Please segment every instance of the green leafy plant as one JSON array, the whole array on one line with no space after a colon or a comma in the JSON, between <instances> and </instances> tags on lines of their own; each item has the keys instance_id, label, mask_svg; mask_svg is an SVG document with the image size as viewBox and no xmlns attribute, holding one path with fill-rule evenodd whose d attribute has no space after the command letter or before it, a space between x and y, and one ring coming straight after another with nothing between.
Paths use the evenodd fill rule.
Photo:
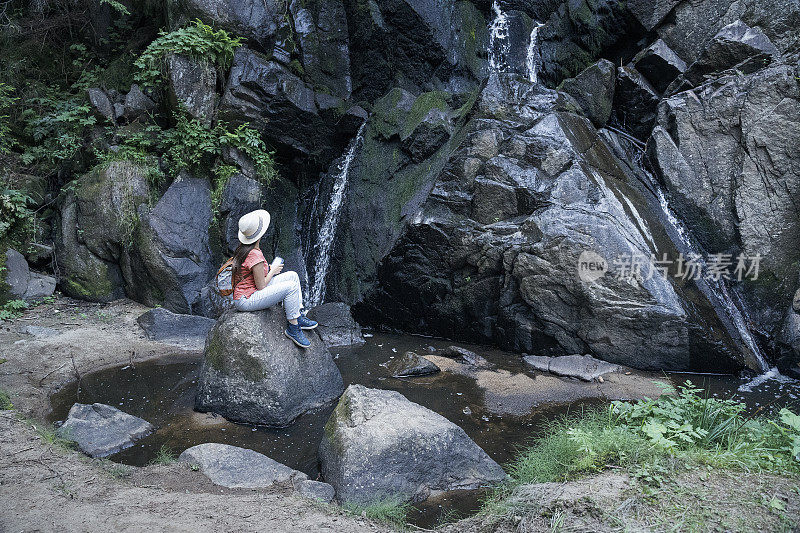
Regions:
<instances>
[{"instance_id":1,"label":"green leafy plant","mask_svg":"<svg viewBox=\"0 0 800 533\"><path fill-rule=\"evenodd\" d=\"M15 142L11 134L10 118L8 114L11 107L19 99L12 96L14 89L5 83L0 83L0 154L8 153Z\"/></svg>"},{"instance_id":2,"label":"green leafy plant","mask_svg":"<svg viewBox=\"0 0 800 533\"><path fill-rule=\"evenodd\" d=\"M779 412L779 424L776 424L778 431L784 436L786 443L784 450L788 452L794 459L800 462L800 415L796 414L785 408Z\"/></svg>"},{"instance_id":3,"label":"green leafy plant","mask_svg":"<svg viewBox=\"0 0 800 533\"><path fill-rule=\"evenodd\" d=\"M28 304L24 300L16 299L6 302L0 309L0 322L16 318L22 315L23 311L28 308Z\"/></svg>"},{"instance_id":4,"label":"green leafy plant","mask_svg":"<svg viewBox=\"0 0 800 533\"><path fill-rule=\"evenodd\" d=\"M161 32L159 37L153 41L134 63L138 70L137 80L145 86L157 85L162 78L164 67L164 59L170 54L180 54L205 61L215 65L224 70L228 69L232 62L234 51L243 43L241 38L232 36L224 30L215 30L198 19L190 25L171 32Z\"/></svg>"},{"instance_id":5,"label":"green leafy plant","mask_svg":"<svg viewBox=\"0 0 800 533\"><path fill-rule=\"evenodd\" d=\"M150 462L150 464L159 465L169 465L175 463L177 460L177 456L173 450L169 447L165 445L162 445L154 458Z\"/></svg>"},{"instance_id":6,"label":"green leafy plant","mask_svg":"<svg viewBox=\"0 0 800 533\"><path fill-rule=\"evenodd\" d=\"M34 214L32 207L34 200L24 192L14 189L5 188L0 193L0 240L10 239L19 241L26 240L31 234L33 230Z\"/></svg>"}]
</instances>

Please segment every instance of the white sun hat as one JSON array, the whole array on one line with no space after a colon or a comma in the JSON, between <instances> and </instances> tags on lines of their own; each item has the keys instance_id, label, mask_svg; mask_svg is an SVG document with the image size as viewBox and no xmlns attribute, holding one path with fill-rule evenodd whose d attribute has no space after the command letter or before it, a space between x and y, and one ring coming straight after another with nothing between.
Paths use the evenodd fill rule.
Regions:
<instances>
[{"instance_id":1,"label":"white sun hat","mask_svg":"<svg viewBox=\"0 0 800 533\"><path fill-rule=\"evenodd\" d=\"M248 245L257 242L264 234L267 230L270 223L270 214L265 210L256 210L242 216L239 220L238 225L238 236L240 243Z\"/></svg>"}]
</instances>

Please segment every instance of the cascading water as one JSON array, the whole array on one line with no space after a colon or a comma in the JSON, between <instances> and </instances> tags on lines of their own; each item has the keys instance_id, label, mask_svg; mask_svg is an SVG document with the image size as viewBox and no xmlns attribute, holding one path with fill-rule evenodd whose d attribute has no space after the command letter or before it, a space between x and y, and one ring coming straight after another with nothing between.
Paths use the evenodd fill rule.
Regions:
<instances>
[{"instance_id":1,"label":"cascading water","mask_svg":"<svg viewBox=\"0 0 800 533\"><path fill-rule=\"evenodd\" d=\"M533 20L533 28L530 35L526 58L526 72L528 80L534 84L538 82L538 75L541 64L541 60L538 48L538 34L543 24Z\"/></svg>"},{"instance_id":2,"label":"cascading water","mask_svg":"<svg viewBox=\"0 0 800 533\"><path fill-rule=\"evenodd\" d=\"M510 50L509 33L509 21L508 17L501 9L496 0L492 4L495 17L489 27L490 32L489 49L489 58L490 74L495 75L509 70L508 59Z\"/></svg>"},{"instance_id":3,"label":"cascading water","mask_svg":"<svg viewBox=\"0 0 800 533\"><path fill-rule=\"evenodd\" d=\"M339 165L325 217L318 233L313 249L313 256L315 260L313 271L313 279L310 287L306 305L310 308L322 303L325 295L327 274L330 264L330 256L332 248L348 178L351 165L362 137L367 122L363 122L356 135L349 145L346 153Z\"/></svg>"}]
</instances>

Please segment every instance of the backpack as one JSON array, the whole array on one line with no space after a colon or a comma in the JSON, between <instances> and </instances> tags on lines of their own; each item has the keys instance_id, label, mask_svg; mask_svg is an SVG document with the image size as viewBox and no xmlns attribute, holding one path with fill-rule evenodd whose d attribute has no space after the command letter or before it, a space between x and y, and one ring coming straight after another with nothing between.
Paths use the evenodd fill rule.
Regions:
<instances>
[{"instance_id":1,"label":"backpack","mask_svg":"<svg viewBox=\"0 0 800 533\"><path fill-rule=\"evenodd\" d=\"M232 277L233 269L233 258L230 258L220 267L216 276L216 290L223 299L230 300L231 306L233 302L233 296L234 289Z\"/></svg>"}]
</instances>

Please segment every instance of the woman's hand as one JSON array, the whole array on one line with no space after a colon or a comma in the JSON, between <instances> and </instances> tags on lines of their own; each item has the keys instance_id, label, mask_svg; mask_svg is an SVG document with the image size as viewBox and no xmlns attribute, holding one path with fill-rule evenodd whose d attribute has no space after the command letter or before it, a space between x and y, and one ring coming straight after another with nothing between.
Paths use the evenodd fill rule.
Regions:
<instances>
[{"instance_id":1,"label":"woman's hand","mask_svg":"<svg viewBox=\"0 0 800 533\"><path fill-rule=\"evenodd\" d=\"M273 267L270 267L269 272L271 276L274 276L279 274L283 271L284 263Z\"/></svg>"}]
</instances>

